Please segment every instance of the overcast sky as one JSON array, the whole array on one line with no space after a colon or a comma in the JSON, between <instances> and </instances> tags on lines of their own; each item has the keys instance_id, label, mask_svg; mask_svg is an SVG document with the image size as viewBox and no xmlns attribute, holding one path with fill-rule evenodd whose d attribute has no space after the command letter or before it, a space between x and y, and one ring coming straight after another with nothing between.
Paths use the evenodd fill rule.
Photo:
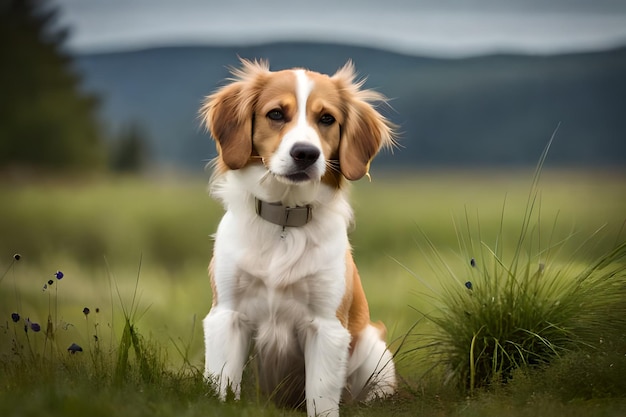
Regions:
<instances>
[{"instance_id":1,"label":"overcast sky","mask_svg":"<svg viewBox=\"0 0 626 417\"><path fill-rule=\"evenodd\" d=\"M73 32L67 46L77 52L124 50L167 45L234 45L286 40L328 41L386 48L400 52L444 56L462 56L493 52L515 52L546 53L603 49L626 44L626 0L359 0L288 0L282 1L220 0L52 0L61 7L61 24L69 26Z\"/></svg>"}]
</instances>

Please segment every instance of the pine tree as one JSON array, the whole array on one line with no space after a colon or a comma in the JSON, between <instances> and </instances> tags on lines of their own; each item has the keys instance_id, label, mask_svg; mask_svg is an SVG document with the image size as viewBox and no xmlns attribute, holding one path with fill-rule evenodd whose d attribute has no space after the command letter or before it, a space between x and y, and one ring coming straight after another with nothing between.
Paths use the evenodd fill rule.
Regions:
<instances>
[{"instance_id":1,"label":"pine tree","mask_svg":"<svg viewBox=\"0 0 626 417\"><path fill-rule=\"evenodd\" d=\"M72 67L71 56L62 48L69 32L65 29L57 27L57 10L50 7L50 3L34 0L0 0L0 56L2 60L0 67L0 171L17 167L45 171L52 170L59 171L92 169L104 166L104 149L96 114L98 103L96 97L80 91L80 78Z\"/></svg>"}]
</instances>

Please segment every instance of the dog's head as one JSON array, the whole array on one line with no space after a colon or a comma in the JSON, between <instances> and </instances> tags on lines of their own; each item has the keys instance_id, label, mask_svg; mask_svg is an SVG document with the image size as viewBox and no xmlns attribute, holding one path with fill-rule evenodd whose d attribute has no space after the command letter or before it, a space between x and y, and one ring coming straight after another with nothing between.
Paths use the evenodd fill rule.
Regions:
<instances>
[{"instance_id":1,"label":"dog's head","mask_svg":"<svg viewBox=\"0 0 626 417\"><path fill-rule=\"evenodd\" d=\"M393 145L392 126L372 105L385 99L380 93L361 88L363 83L355 81L354 67L350 61L332 76L301 69L294 69L272 72L266 63L242 60L242 68L233 71L233 81L206 98L200 112L202 118L216 142L218 151L218 169L238 170L260 159L268 170L281 182L295 184L325 179L338 184L339 174L350 180L357 180L368 173L370 162L382 147Z\"/></svg>"}]
</instances>

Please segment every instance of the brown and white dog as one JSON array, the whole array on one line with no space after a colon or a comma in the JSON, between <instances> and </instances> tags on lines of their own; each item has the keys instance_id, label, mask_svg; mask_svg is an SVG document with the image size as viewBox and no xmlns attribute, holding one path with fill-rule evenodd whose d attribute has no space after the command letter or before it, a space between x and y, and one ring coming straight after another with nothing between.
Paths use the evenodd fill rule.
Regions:
<instances>
[{"instance_id":1,"label":"brown and white dog","mask_svg":"<svg viewBox=\"0 0 626 417\"><path fill-rule=\"evenodd\" d=\"M224 204L226 211L218 227L210 270L213 297L212 308L203 322L206 348L205 377L214 384L222 400L230 389L239 398L243 369L248 359L250 344L254 344L260 385L280 403L292 405L306 404L308 416L337 416L340 400L368 400L393 394L397 385L392 356L384 340L386 331L383 323L371 323L367 302L352 255L347 233L353 214L348 202L345 180L358 180L368 173L370 162L380 149L393 144L392 125L374 109L373 103L384 99L380 94L362 88L362 82L356 82L353 66L350 62L331 76L302 69L294 69L272 72L266 63L242 60L242 68L233 71L231 82L206 98L200 114L216 142L218 153L211 191Z\"/></svg>"}]
</instances>

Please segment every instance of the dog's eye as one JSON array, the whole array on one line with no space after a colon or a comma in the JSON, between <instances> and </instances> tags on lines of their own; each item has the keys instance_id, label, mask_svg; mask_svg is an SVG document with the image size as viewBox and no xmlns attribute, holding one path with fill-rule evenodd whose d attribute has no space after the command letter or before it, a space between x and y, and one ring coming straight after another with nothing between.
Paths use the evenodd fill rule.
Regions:
<instances>
[{"instance_id":1,"label":"dog's eye","mask_svg":"<svg viewBox=\"0 0 626 417\"><path fill-rule=\"evenodd\" d=\"M284 120L284 115L282 111L278 109L274 109L274 110L269 111L266 116L270 119L274 121L280 121Z\"/></svg>"},{"instance_id":2,"label":"dog's eye","mask_svg":"<svg viewBox=\"0 0 626 417\"><path fill-rule=\"evenodd\" d=\"M332 115L328 114L323 114L320 118L319 122L324 125L328 125L326 126L332 125L335 121L336 120Z\"/></svg>"}]
</instances>

